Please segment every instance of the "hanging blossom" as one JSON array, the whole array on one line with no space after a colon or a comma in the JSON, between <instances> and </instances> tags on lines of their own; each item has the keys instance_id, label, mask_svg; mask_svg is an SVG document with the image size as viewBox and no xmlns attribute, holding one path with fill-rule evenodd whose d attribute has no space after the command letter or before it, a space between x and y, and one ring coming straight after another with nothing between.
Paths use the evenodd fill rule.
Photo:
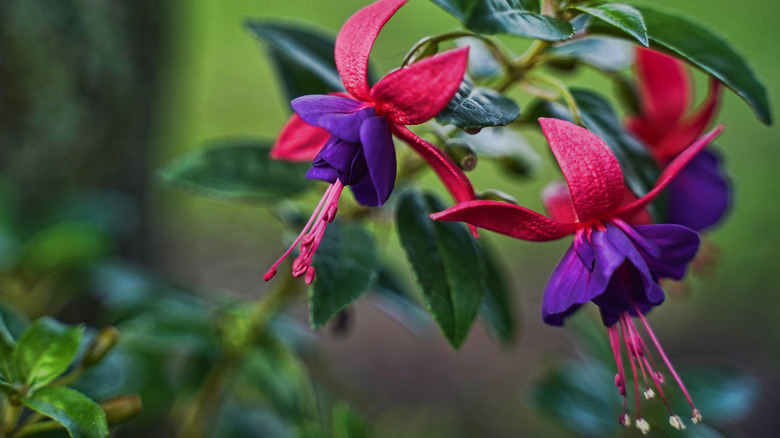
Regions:
<instances>
[{"instance_id":1,"label":"hanging blossom","mask_svg":"<svg viewBox=\"0 0 780 438\"><path fill-rule=\"evenodd\" d=\"M304 276L308 285L314 280L314 269L311 265L312 258L320 243L326 227L335 218L339 199L344 186L350 187L358 204L373 207L383 205L393 191L396 175L396 159L392 137L394 133L424 158L457 201L474 200L475 196L472 185L459 167L440 149L421 139L405 126L426 122L444 109L459 87L467 66L468 48L448 51L391 72L372 87L368 86L367 73L369 55L375 39L387 21L407 0L381 0L361 9L345 23L338 35L335 46L336 67L347 93L302 96L293 100L291 105L295 113L283 128L271 152L272 158L297 161L313 160L313 165L307 173L308 178L326 181L330 184L307 224L292 245L264 276L266 281L273 277L279 264L300 244L300 254L293 262L292 274L296 277Z\"/></svg>"},{"instance_id":2,"label":"hanging blossom","mask_svg":"<svg viewBox=\"0 0 780 438\"><path fill-rule=\"evenodd\" d=\"M638 48L636 54L636 71L641 110L639 114L629 117L626 122L627 129L643 140L661 169L666 166L696 139L701 136L714 117L720 100L720 82L714 78L710 80L709 93L697 109L693 112L691 102L692 90L690 78L685 69L683 63L672 57L649 49ZM668 186L667 222L680 224L699 231L716 224L725 214L729 206L729 184L722 169L718 155L709 148L698 154L685 166Z\"/></svg>"},{"instance_id":3,"label":"hanging blossom","mask_svg":"<svg viewBox=\"0 0 780 438\"><path fill-rule=\"evenodd\" d=\"M702 417L643 315L664 300L664 293L657 282L662 277L681 279L684 275L686 266L696 253L699 243L698 233L679 224L632 225L632 221L704 147L721 132L722 126L694 142L667 165L652 190L642 198L624 202L625 185L619 164L607 145L591 132L566 121L541 118L540 124L567 182L549 187L543 195L552 219L521 206L495 201L468 201L430 216L436 220L459 221L524 240L549 241L573 234L574 241L552 274L544 292L542 315L544 322L561 326L566 318L590 300L598 306L611 343L617 365L616 385L625 402L619 422L627 426L630 422L627 408L626 373L622 359L621 342L625 347L633 376L636 399L636 425L645 435L649 430L649 423L641 417L640 392L647 398L660 394L669 411L671 424L677 428L685 428L682 420L672 412L661 388L664 379L659 368L647 352L647 346L632 317L638 318L667 368L689 401L694 424L701 421Z\"/></svg>"}]
</instances>

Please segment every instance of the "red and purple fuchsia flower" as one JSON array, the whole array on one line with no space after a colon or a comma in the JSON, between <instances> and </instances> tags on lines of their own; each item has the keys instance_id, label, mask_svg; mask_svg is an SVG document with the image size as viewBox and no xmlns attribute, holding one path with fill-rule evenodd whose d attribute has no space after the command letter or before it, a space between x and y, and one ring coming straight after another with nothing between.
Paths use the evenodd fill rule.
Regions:
<instances>
[{"instance_id":1,"label":"red and purple fuchsia flower","mask_svg":"<svg viewBox=\"0 0 780 438\"><path fill-rule=\"evenodd\" d=\"M292 274L296 277L304 276L309 285L315 277L311 261L327 226L335 217L339 199L344 186L350 186L357 202L365 206L376 207L384 204L393 190L396 176L396 160L392 134L398 136L424 158L457 201L474 200L475 196L472 185L459 167L441 150L421 139L405 126L427 122L445 107L459 87L467 66L468 49L451 50L391 72L371 88L368 83L367 72L369 55L375 39L387 21L407 0L381 0L361 9L344 24L336 40L335 49L336 66L347 93L302 96L293 100L291 105L296 114L286 123L271 152L272 158L297 161L313 159L313 166L307 173L308 178L326 181L330 184L308 223L293 244L263 277L267 280L273 277L279 264L300 244L300 253L293 263Z\"/></svg>"},{"instance_id":2,"label":"red and purple fuchsia flower","mask_svg":"<svg viewBox=\"0 0 780 438\"><path fill-rule=\"evenodd\" d=\"M695 231L677 224L632 225L632 220L645 210L648 204L723 130L719 127L694 142L667 164L652 190L641 198L624 204L625 183L617 160L607 145L592 132L566 121L541 118L540 124L569 187L560 184L545 191L545 200L552 219L521 206L495 201L467 201L431 216L436 220L459 221L524 240L549 241L573 234L574 241L552 274L544 292L542 315L544 322L561 326L566 318L590 300L597 305L607 330L617 365L616 384L625 404L619 423L628 425L626 378L621 349L621 341L628 353L628 364L632 370L636 403L636 426L644 433L649 432L649 423L641 417L640 392L648 399L657 393L665 402L672 426L684 429L683 421L673 413L661 388L664 379L659 368L647 352L647 346L632 318L638 318L667 368L690 403L694 423L700 422L702 417L643 315L664 300L664 293L658 283L659 278L682 279L688 264L698 250L699 238Z\"/></svg>"},{"instance_id":3,"label":"red and purple fuchsia flower","mask_svg":"<svg viewBox=\"0 0 780 438\"><path fill-rule=\"evenodd\" d=\"M640 113L629 118L626 123L627 129L644 141L660 168L665 167L703 133L712 120L718 107L721 86L719 81L711 79L708 94L696 111L691 111L692 89L690 79L682 62L672 57L649 49L639 48L636 54L636 70L641 109ZM697 231L711 227L722 219L729 207L729 184L721 168L719 156L708 147L699 153L684 167L667 187L667 203L666 222L684 225Z\"/></svg>"}]
</instances>

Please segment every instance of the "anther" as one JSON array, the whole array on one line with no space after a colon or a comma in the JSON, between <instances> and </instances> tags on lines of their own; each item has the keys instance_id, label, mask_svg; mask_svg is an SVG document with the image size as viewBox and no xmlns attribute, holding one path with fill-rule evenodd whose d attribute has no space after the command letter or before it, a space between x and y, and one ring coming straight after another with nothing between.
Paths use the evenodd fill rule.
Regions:
<instances>
[{"instance_id":1,"label":"anther","mask_svg":"<svg viewBox=\"0 0 780 438\"><path fill-rule=\"evenodd\" d=\"M619 424L620 424L627 427L631 425L631 421L629 416L627 413L623 413L619 418L618 420Z\"/></svg>"},{"instance_id":2,"label":"anther","mask_svg":"<svg viewBox=\"0 0 780 438\"><path fill-rule=\"evenodd\" d=\"M683 430L686 428L682 421L680 417L676 415L672 415L669 419L669 422L671 426L679 430Z\"/></svg>"},{"instance_id":3,"label":"anther","mask_svg":"<svg viewBox=\"0 0 780 438\"><path fill-rule=\"evenodd\" d=\"M654 390L651 388L649 388L644 392L644 396L646 400L648 400L652 399L656 395Z\"/></svg>"},{"instance_id":4,"label":"anther","mask_svg":"<svg viewBox=\"0 0 780 438\"><path fill-rule=\"evenodd\" d=\"M699 410L697 409L693 409L692 417L692 421L695 425L696 424L700 423L703 419L703 418Z\"/></svg>"},{"instance_id":5,"label":"anther","mask_svg":"<svg viewBox=\"0 0 780 438\"><path fill-rule=\"evenodd\" d=\"M275 268L271 268L264 276L264 281L268 281L271 279L276 275L277 271Z\"/></svg>"},{"instance_id":6,"label":"anther","mask_svg":"<svg viewBox=\"0 0 780 438\"><path fill-rule=\"evenodd\" d=\"M330 223L334 220L337 214L338 208L339 207L335 204L331 204L328 208L326 213L323 219Z\"/></svg>"},{"instance_id":7,"label":"anther","mask_svg":"<svg viewBox=\"0 0 780 438\"><path fill-rule=\"evenodd\" d=\"M306 272L305 278L305 282L307 285L311 285L314 280L315 275L315 271L314 267L310 266L309 266Z\"/></svg>"},{"instance_id":8,"label":"anther","mask_svg":"<svg viewBox=\"0 0 780 438\"><path fill-rule=\"evenodd\" d=\"M650 430L650 426L648 422L644 419L642 418L638 418L635 423L638 430L639 429L643 435L647 435L648 434Z\"/></svg>"}]
</instances>

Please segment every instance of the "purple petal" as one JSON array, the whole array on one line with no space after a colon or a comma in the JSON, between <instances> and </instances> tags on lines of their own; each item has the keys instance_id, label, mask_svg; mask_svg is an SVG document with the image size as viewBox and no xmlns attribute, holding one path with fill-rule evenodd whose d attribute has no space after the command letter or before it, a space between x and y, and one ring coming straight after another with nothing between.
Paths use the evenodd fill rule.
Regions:
<instances>
[{"instance_id":1,"label":"purple petal","mask_svg":"<svg viewBox=\"0 0 780 438\"><path fill-rule=\"evenodd\" d=\"M308 170L306 174L306 178L311 179L316 179L325 181L330 183L334 183L338 177L338 172L326 163L322 162L321 165L316 164Z\"/></svg>"},{"instance_id":2,"label":"purple petal","mask_svg":"<svg viewBox=\"0 0 780 438\"><path fill-rule=\"evenodd\" d=\"M607 241L606 232L594 232L591 236L591 243L582 238L576 244L572 244L554 271L545 289L542 308L542 317L546 323L554 325L561 325L565 317L571 314L581 305L593 299L603 293L616 269L623 263L625 256L617 251ZM592 250L586 250L595 254L595 260L591 269L584 264L578 252L585 251L585 245L592 246ZM575 250L575 246L581 249Z\"/></svg>"},{"instance_id":3,"label":"purple petal","mask_svg":"<svg viewBox=\"0 0 780 438\"><path fill-rule=\"evenodd\" d=\"M632 286L629 290L634 301L642 303L652 303L661 302L664 298L663 292L658 285L656 277L651 271L646 259L642 254L642 246L647 247L655 247L658 242L656 241L647 242L639 246L620 228L608 222L606 235L610 244L614 245L615 249L624 255L629 265L633 268L632 273ZM633 231L638 231L635 226Z\"/></svg>"},{"instance_id":4,"label":"purple petal","mask_svg":"<svg viewBox=\"0 0 780 438\"><path fill-rule=\"evenodd\" d=\"M381 117L372 117L363 122L361 129L361 140L363 147L363 154L368 171L367 176L352 186L353 192L357 201L363 205L370 206L381 206L389 197L394 187L397 166L394 147L390 128L386 119Z\"/></svg>"},{"instance_id":5,"label":"purple petal","mask_svg":"<svg viewBox=\"0 0 780 438\"><path fill-rule=\"evenodd\" d=\"M321 159L341 173L348 173L352 169L355 156L361 153L361 144L354 142L348 142L332 136L328 141L320 152L315 160Z\"/></svg>"},{"instance_id":6,"label":"purple petal","mask_svg":"<svg viewBox=\"0 0 780 438\"><path fill-rule=\"evenodd\" d=\"M729 184L720 165L720 161L717 155L709 150L703 150L684 167L667 186L668 194L668 222L683 225L696 231L700 231L717 223L725 214L730 204L730 193Z\"/></svg>"},{"instance_id":7,"label":"purple petal","mask_svg":"<svg viewBox=\"0 0 780 438\"><path fill-rule=\"evenodd\" d=\"M609 326L617 322L620 315L626 312L634 314L635 305L644 313L653 307L662 303L665 298L663 291L655 280L648 287L645 283L645 274L631 263L624 263L614 274L604 293L592 300L599 307L604 325Z\"/></svg>"},{"instance_id":8,"label":"purple petal","mask_svg":"<svg viewBox=\"0 0 780 438\"><path fill-rule=\"evenodd\" d=\"M291 106L301 119L310 125L320 127L328 131L333 135L346 141L355 142L360 142L360 126L365 119L376 115L373 107L366 107L367 103L344 97L328 95L307 95L291 100Z\"/></svg>"},{"instance_id":9,"label":"purple petal","mask_svg":"<svg viewBox=\"0 0 780 438\"><path fill-rule=\"evenodd\" d=\"M660 250L658 257L651 257L646 255L645 259L648 265L655 275L667 278L680 279L684 276L686 268L697 252L700 241L698 234L694 231L681 225L671 224L657 224L653 225L641 225L633 227L637 234L643 238L653 242Z\"/></svg>"}]
</instances>

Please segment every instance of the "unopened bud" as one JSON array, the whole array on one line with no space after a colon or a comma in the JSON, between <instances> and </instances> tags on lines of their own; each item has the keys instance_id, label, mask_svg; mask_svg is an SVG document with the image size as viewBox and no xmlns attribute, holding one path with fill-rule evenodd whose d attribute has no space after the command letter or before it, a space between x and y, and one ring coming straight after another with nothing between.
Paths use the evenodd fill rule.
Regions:
<instances>
[{"instance_id":1,"label":"unopened bud","mask_svg":"<svg viewBox=\"0 0 780 438\"><path fill-rule=\"evenodd\" d=\"M477 199L482 200L490 200L494 201L505 202L517 205L517 200L512 196L504 192L497 190L493 189L489 189L482 192L477 195Z\"/></svg>"},{"instance_id":2,"label":"unopened bud","mask_svg":"<svg viewBox=\"0 0 780 438\"><path fill-rule=\"evenodd\" d=\"M438 42L427 37L418 42L409 53L405 56L404 66L412 64L423 59L434 55L438 52L439 48Z\"/></svg>"},{"instance_id":3,"label":"unopened bud","mask_svg":"<svg viewBox=\"0 0 780 438\"><path fill-rule=\"evenodd\" d=\"M110 424L121 422L132 418L139 414L143 409L142 401L139 395L135 394L128 394L106 400L100 403L100 407L105 413L107 422Z\"/></svg>"},{"instance_id":4,"label":"unopened bud","mask_svg":"<svg viewBox=\"0 0 780 438\"><path fill-rule=\"evenodd\" d=\"M694 409L692 415L692 421L695 425L696 424L700 423L703 419L703 418L699 410L698 409Z\"/></svg>"},{"instance_id":5,"label":"unopened bud","mask_svg":"<svg viewBox=\"0 0 780 438\"><path fill-rule=\"evenodd\" d=\"M671 417L670 415L669 421L670 425L676 429L680 430L684 430L686 428L682 421L680 417L676 415L672 415Z\"/></svg>"},{"instance_id":6,"label":"unopened bud","mask_svg":"<svg viewBox=\"0 0 780 438\"><path fill-rule=\"evenodd\" d=\"M478 160L476 153L473 147L461 139L449 139L445 144L444 149L445 153L451 157L459 167L465 171L473 170L476 167Z\"/></svg>"},{"instance_id":7,"label":"unopened bud","mask_svg":"<svg viewBox=\"0 0 780 438\"><path fill-rule=\"evenodd\" d=\"M118 330L112 326L108 326L101 329L91 342L82 361L83 365L88 367L96 364L103 360L108 353L112 350L119 340L120 335Z\"/></svg>"},{"instance_id":8,"label":"unopened bud","mask_svg":"<svg viewBox=\"0 0 780 438\"><path fill-rule=\"evenodd\" d=\"M638 418L635 423L638 430L639 429L643 435L647 435L648 434L650 430L650 426L648 422L644 419L642 418Z\"/></svg>"}]
</instances>

